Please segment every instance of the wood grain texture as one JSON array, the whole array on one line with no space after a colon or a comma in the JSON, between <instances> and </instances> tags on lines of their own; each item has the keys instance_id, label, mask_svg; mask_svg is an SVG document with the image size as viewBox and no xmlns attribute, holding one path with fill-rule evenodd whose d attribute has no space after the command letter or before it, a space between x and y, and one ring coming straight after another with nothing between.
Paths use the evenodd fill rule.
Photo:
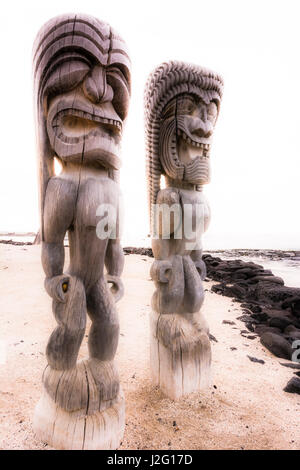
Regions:
<instances>
[{"instance_id":1,"label":"wood grain texture","mask_svg":"<svg viewBox=\"0 0 300 470\"><path fill-rule=\"evenodd\" d=\"M41 28L34 45L33 63L40 192L42 263L46 275L45 288L52 299L52 308L57 324L49 339L46 351L48 365L43 376L44 393L35 411L34 427L39 437L56 448L93 449L114 448L118 446L124 430L124 400L121 395L118 375L113 362L118 344L119 324L115 303L123 294L122 275L124 258L120 242L120 210L119 170L121 165L120 150L123 126L128 110L130 91L130 62L125 43L109 25L89 16L71 14L53 18ZM82 340L86 331L86 314L92 319L88 343L90 359L78 363L77 359ZM70 251L70 266L65 268L64 239L68 232ZM59 160L63 171L56 176L54 172L54 158Z\"/></svg>"},{"instance_id":2,"label":"wood grain texture","mask_svg":"<svg viewBox=\"0 0 300 470\"><path fill-rule=\"evenodd\" d=\"M210 386L211 382L210 365L211 367L211 349L208 334L208 329L200 312L196 314L188 314L184 315L174 314L162 314L152 311L150 318L150 363L153 382L160 387L163 392L170 398L176 400L183 396Z\"/></svg>"},{"instance_id":3,"label":"wood grain texture","mask_svg":"<svg viewBox=\"0 0 300 470\"><path fill-rule=\"evenodd\" d=\"M121 391L113 405L103 411L97 411L91 415L84 415L79 411L67 412L52 400L44 390L43 394L36 407L34 419L34 428L36 433L42 441L47 442L50 446L60 450L112 450L118 447L123 437L125 426L125 400Z\"/></svg>"},{"instance_id":4,"label":"wood grain texture","mask_svg":"<svg viewBox=\"0 0 300 470\"><path fill-rule=\"evenodd\" d=\"M206 268L202 258L201 236L208 226L210 219L210 210L209 205L202 191L203 186L210 181L210 150L212 135L219 111L223 88L222 78L216 73L195 65L172 61L161 65L151 74L146 85L145 99L146 153L149 204L150 208L150 224L152 236L152 247L155 260L151 269L151 275L156 287L152 300L150 351L152 376L155 384L159 385L167 396L174 399L207 386L210 382L211 349L208 337L208 329L200 311L204 298L202 282L206 275ZM165 179L166 187L162 190L160 186L162 175Z\"/></svg>"}]
</instances>

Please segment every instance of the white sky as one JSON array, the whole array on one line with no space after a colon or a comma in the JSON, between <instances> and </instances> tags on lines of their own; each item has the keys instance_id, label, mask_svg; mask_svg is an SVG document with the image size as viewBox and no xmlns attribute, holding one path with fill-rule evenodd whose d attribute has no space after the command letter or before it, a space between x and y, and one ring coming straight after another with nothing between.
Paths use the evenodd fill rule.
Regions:
<instances>
[{"instance_id":1,"label":"white sky","mask_svg":"<svg viewBox=\"0 0 300 470\"><path fill-rule=\"evenodd\" d=\"M143 91L147 75L161 62L172 59L187 61L208 67L222 74L225 81L225 91L211 152L212 182L204 189L212 207L212 223L205 237L205 248L267 248L300 249L300 157L299 126L300 92L300 61L299 2L295 0L275 1L262 0L258 1L144 0L55 0L43 1L22 0L2 3L0 36L1 52L1 105L0 122L2 145L0 163L0 231L36 231L38 226L37 177L32 101L31 52L34 38L41 25L52 17L62 13L81 12L93 15L109 23L118 31L128 44L132 61L132 95L130 111L123 139L122 187L126 207L124 244L133 244L148 233L148 221L145 170L143 108Z\"/></svg>"}]
</instances>

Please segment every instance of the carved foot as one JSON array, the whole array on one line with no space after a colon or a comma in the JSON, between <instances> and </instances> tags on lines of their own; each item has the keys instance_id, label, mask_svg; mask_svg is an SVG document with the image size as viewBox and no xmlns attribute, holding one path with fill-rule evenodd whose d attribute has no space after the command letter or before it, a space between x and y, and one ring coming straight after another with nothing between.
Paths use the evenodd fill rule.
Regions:
<instances>
[{"instance_id":1,"label":"carved foot","mask_svg":"<svg viewBox=\"0 0 300 470\"><path fill-rule=\"evenodd\" d=\"M118 375L112 362L102 362L93 358L78 364L75 368L64 371L53 370L48 366L45 371L43 379L44 387L42 396L36 407L34 418L34 429L38 438L56 449L73 450L93 450L114 449L118 448L123 437L125 424L125 402L123 394L120 389Z\"/></svg>"},{"instance_id":2,"label":"carved foot","mask_svg":"<svg viewBox=\"0 0 300 470\"><path fill-rule=\"evenodd\" d=\"M161 390L170 398L175 400L192 392L200 390L210 385L211 346L207 333L206 323L200 313L194 314L162 314L152 311L150 318L150 361L152 377L155 384L160 386Z\"/></svg>"}]
</instances>

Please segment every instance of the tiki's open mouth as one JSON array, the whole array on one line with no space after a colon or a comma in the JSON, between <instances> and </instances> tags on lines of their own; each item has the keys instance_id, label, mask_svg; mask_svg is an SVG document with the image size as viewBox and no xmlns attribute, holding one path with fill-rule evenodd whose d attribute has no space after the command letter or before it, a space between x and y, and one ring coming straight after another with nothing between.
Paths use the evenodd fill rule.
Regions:
<instances>
[{"instance_id":1,"label":"tiki's open mouth","mask_svg":"<svg viewBox=\"0 0 300 470\"><path fill-rule=\"evenodd\" d=\"M198 157L201 159L205 159L209 158L210 144L200 142L200 137L199 140L196 136L192 138L179 128L176 133L179 137L177 144L177 152L181 155L181 159L186 163L190 162L194 160ZM183 157L182 152L186 155Z\"/></svg>"},{"instance_id":2,"label":"tiki's open mouth","mask_svg":"<svg viewBox=\"0 0 300 470\"><path fill-rule=\"evenodd\" d=\"M122 123L118 120L106 118L97 114L92 114L88 112L73 108L71 109L64 109L58 112L52 122L52 128L57 137L64 142L72 144L81 142L90 138L91 137L103 137L108 135L118 140L120 138L122 129Z\"/></svg>"}]
</instances>

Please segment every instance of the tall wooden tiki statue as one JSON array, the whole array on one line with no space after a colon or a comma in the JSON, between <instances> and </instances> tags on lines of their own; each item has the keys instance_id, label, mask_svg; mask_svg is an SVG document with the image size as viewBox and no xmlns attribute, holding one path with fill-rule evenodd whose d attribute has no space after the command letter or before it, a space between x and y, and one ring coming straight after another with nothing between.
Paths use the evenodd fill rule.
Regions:
<instances>
[{"instance_id":1,"label":"tall wooden tiki statue","mask_svg":"<svg viewBox=\"0 0 300 470\"><path fill-rule=\"evenodd\" d=\"M151 269L151 275L156 289L152 299L150 352L153 381L171 398L176 399L183 395L200 389L209 384L210 380L211 349L208 334L208 327L200 310L204 299L202 281L206 275L205 265L202 259L201 233L206 230L210 217L209 207L202 191L203 185L209 182L210 174L210 147L213 130L218 116L223 86L222 77L201 67L179 62L169 62L161 65L149 76L145 91L145 115L148 188L151 219L152 247L155 260ZM165 188L161 189L161 178L164 174Z\"/></svg>"},{"instance_id":2,"label":"tall wooden tiki statue","mask_svg":"<svg viewBox=\"0 0 300 470\"><path fill-rule=\"evenodd\" d=\"M48 364L43 375L43 395L35 410L34 427L38 437L53 447L61 449L113 449L119 446L124 430L125 408L117 371L113 363L118 343L119 325L115 302L121 297L123 290L120 278L124 262L119 239L119 193L118 176L120 165L120 147L123 124L128 109L130 92L130 63L125 43L109 25L86 15L64 15L51 20L42 27L35 41L33 63L39 167L42 255L42 264L46 275L45 287L52 300L52 307L57 326L51 335L46 350ZM86 329L87 313L92 321L88 339L89 358L77 363L77 357ZM64 268L64 239L67 232L71 251L69 268ZM54 158L61 162L62 170L56 177L54 170Z\"/></svg>"}]
</instances>

